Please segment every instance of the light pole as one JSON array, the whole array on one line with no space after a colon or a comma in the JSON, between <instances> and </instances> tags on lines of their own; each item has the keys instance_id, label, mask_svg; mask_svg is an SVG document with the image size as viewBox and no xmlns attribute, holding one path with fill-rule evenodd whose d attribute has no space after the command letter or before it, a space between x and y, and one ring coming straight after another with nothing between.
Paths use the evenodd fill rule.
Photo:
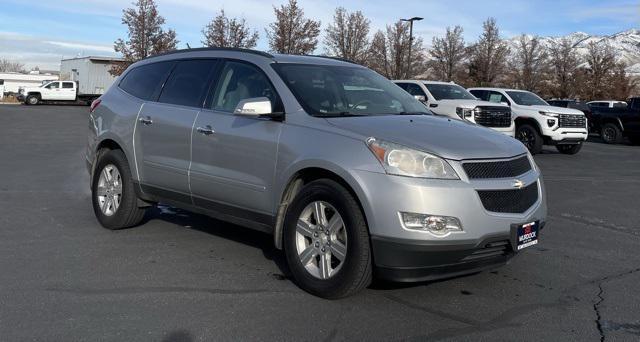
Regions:
<instances>
[{"instance_id":1,"label":"light pole","mask_svg":"<svg viewBox=\"0 0 640 342\"><path fill-rule=\"evenodd\" d=\"M407 77L411 77L411 54L413 42L413 37L412 33L413 29L413 22L423 20L423 18L421 17L411 17L413 18L405 19L399 19L402 21L409 22L410 30L409 48L408 55L407 72L406 70Z\"/></svg>"}]
</instances>

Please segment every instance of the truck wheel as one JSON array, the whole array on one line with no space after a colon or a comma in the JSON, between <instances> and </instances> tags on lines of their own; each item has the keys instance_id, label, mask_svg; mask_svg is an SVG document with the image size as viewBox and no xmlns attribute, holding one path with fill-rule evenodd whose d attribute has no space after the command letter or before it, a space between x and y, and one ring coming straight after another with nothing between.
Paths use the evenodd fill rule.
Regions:
<instances>
[{"instance_id":1,"label":"truck wheel","mask_svg":"<svg viewBox=\"0 0 640 342\"><path fill-rule=\"evenodd\" d=\"M38 104L40 100L38 96L36 95L29 95L26 99L25 103L29 105L36 105Z\"/></svg>"},{"instance_id":2,"label":"truck wheel","mask_svg":"<svg viewBox=\"0 0 640 342\"><path fill-rule=\"evenodd\" d=\"M543 141L542 137L534 127L528 124L524 124L517 127L516 134L516 138L524 144L531 154L537 154L542 151Z\"/></svg>"},{"instance_id":3,"label":"truck wheel","mask_svg":"<svg viewBox=\"0 0 640 342\"><path fill-rule=\"evenodd\" d=\"M601 132L601 137L605 143L610 144L617 144L621 143L622 139L622 133L618 126L612 123L607 123L602 127Z\"/></svg>"},{"instance_id":4,"label":"truck wheel","mask_svg":"<svg viewBox=\"0 0 640 342\"><path fill-rule=\"evenodd\" d=\"M128 162L124 154L121 150L108 150L99 155L92 180L92 201L95 215L102 226L112 230L120 229L134 226L140 223L145 213L145 208L138 207L137 198L132 179Z\"/></svg>"},{"instance_id":5,"label":"truck wheel","mask_svg":"<svg viewBox=\"0 0 640 342\"><path fill-rule=\"evenodd\" d=\"M582 147L582 143L578 144L572 144L568 145L566 144L560 145L556 145L556 147L559 152L563 154L567 154L572 155L576 154L580 151Z\"/></svg>"},{"instance_id":6,"label":"truck wheel","mask_svg":"<svg viewBox=\"0 0 640 342\"><path fill-rule=\"evenodd\" d=\"M284 224L283 239L287 261L296 283L307 292L324 298L333 299L346 297L356 293L370 284L372 277L372 258L367 225L359 205L349 191L339 184L331 180L323 179L308 183L297 195L287 211Z\"/></svg>"}]
</instances>

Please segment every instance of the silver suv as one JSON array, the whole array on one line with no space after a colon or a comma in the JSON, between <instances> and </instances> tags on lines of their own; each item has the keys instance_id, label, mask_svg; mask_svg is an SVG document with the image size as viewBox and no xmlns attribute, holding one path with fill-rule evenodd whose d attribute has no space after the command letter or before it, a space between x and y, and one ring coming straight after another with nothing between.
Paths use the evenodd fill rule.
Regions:
<instances>
[{"instance_id":1,"label":"silver suv","mask_svg":"<svg viewBox=\"0 0 640 342\"><path fill-rule=\"evenodd\" d=\"M502 265L523 248L536 244L546 217L546 203L540 171L522 143L490 129L430 114L427 108L395 84L367 68L349 62L322 57L279 55L240 49L191 49L145 59L130 66L106 93L92 104L86 160L91 177L93 208L101 225L114 230L139 224L147 207L159 202L207 214L220 219L273 234L275 247L284 250L294 280L306 291L329 299L352 295L369 284L373 276L396 281L421 281L470 273Z\"/></svg>"}]
</instances>

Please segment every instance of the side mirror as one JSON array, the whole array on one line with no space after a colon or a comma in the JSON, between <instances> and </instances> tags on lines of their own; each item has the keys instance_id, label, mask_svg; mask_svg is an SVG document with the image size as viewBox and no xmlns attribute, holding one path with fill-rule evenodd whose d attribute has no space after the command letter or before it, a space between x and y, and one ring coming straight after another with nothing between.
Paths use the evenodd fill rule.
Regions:
<instances>
[{"instance_id":1,"label":"side mirror","mask_svg":"<svg viewBox=\"0 0 640 342\"><path fill-rule=\"evenodd\" d=\"M422 102L426 102L426 99L424 95L414 95L414 98L419 101Z\"/></svg>"},{"instance_id":2,"label":"side mirror","mask_svg":"<svg viewBox=\"0 0 640 342\"><path fill-rule=\"evenodd\" d=\"M258 97L256 98L250 98L242 100L239 102L234 111L234 115L238 115L255 117L266 116L272 114L272 105L270 100L266 97Z\"/></svg>"}]
</instances>

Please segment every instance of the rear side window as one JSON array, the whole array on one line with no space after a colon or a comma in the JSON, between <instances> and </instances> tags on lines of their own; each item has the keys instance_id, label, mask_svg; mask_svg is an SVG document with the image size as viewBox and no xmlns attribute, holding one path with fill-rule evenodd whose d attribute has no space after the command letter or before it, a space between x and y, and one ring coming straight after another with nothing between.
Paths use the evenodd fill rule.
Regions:
<instances>
[{"instance_id":1,"label":"rear side window","mask_svg":"<svg viewBox=\"0 0 640 342\"><path fill-rule=\"evenodd\" d=\"M122 81L120 82L119 87L130 94L144 100L153 100L160 90L164 81L165 81L175 62L160 62L158 63L149 64L137 67L127 73Z\"/></svg>"},{"instance_id":2,"label":"rear side window","mask_svg":"<svg viewBox=\"0 0 640 342\"><path fill-rule=\"evenodd\" d=\"M195 107L201 107L204 100L205 93L208 88L209 82L217 62L214 60L189 60L178 62L171 75L164 86L158 102Z\"/></svg>"},{"instance_id":3,"label":"rear side window","mask_svg":"<svg viewBox=\"0 0 640 342\"><path fill-rule=\"evenodd\" d=\"M68 89L73 88L73 83L71 82L63 82L62 84L62 88Z\"/></svg>"}]
</instances>

